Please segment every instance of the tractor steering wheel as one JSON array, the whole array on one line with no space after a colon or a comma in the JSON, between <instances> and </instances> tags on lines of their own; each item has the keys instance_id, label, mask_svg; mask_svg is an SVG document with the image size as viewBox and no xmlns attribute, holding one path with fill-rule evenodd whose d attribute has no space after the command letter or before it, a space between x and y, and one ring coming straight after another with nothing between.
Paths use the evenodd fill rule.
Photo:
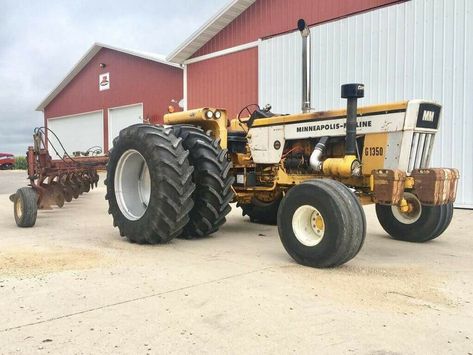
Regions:
<instances>
[{"instance_id":1,"label":"tractor steering wheel","mask_svg":"<svg viewBox=\"0 0 473 355\"><path fill-rule=\"evenodd\" d=\"M244 123L241 118L242 113L246 110L248 113L250 117L256 109L252 111L250 111L250 107L255 107L259 110L261 110L260 106L257 104L250 104L242 108L237 117L238 121L242 124Z\"/></svg>"}]
</instances>

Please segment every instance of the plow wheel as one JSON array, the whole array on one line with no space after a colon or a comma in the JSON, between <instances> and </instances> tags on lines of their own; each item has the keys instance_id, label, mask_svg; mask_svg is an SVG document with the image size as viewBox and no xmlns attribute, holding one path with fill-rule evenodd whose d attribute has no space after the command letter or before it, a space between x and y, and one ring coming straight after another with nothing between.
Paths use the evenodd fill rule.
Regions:
<instances>
[{"instance_id":1,"label":"plow wheel","mask_svg":"<svg viewBox=\"0 0 473 355\"><path fill-rule=\"evenodd\" d=\"M173 135L170 129L159 126L139 124L124 128L114 142L114 147L110 154L107 166L107 178L106 182L107 190L106 198L109 204L109 212L113 217L113 224L120 229L120 235L128 238L131 242L156 244L167 242L180 235L189 221L189 213L193 206L192 196L195 186L192 180L193 169L189 164L188 157L189 153L184 150L180 139Z\"/></svg>"},{"instance_id":2,"label":"plow wheel","mask_svg":"<svg viewBox=\"0 0 473 355\"><path fill-rule=\"evenodd\" d=\"M453 203L437 206L430 206L422 205L418 198L412 193L404 192L404 198L408 201L409 208L409 212L402 212L398 206L380 205L376 204L376 213L379 221L384 230L393 238L399 240L413 242L425 242L439 237L446 229L452 220L453 214Z\"/></svg>"},{"instance_id":3,"label":"plow wheel","mask_svg":"<svg viewBox=\"0 0 473 355\"><path fill-rule=\"evenodd\" d=\"M227 150L220 147L220 140L212 138L201 129L196 127L183 125L173 127L173 132L175 136L182 138L183 147L189 152L189 162L194 168L192 179L196 186L196 188L192 196L194 202L194 206L189 215L191 219L184 229L183 237L189 238L206 236L217 231L219 227L225 223L225 216L230 212L231 208L229 204L233 198L233 192L231 188L234 178L229 172L232 166L230 162L226 159Z\"/></svg>"},{"instance_id":4,"label":"plow wheel","mask_svg":"<svg viewBox=\"0 0 473 355\"><path fill-rule=\"evenodd\" d=\"M30 227L34 226L37 216L37 212L38 208L37 204L38 198L37 194L32 188L28 187L24 187L17 190L16 194L11 197L14 203L14 215L17 226L22 227Z\"/></svg>"},{"instance_id":5,"label":"plow wheel","mask_svg":"<svg viewBox=\"0 0 473 355\"><path fill-rule=\"evenodd\" d=\"M304 182L290 189L282 200L278 213L278 229L281 241L287 252L300 264L320 268L334 267L345 263L355 257L362 247L366 233L366 221L363 210L357 197L343 184L336 181L328 181L322 179Z\"/></svg>"}]
</instances>

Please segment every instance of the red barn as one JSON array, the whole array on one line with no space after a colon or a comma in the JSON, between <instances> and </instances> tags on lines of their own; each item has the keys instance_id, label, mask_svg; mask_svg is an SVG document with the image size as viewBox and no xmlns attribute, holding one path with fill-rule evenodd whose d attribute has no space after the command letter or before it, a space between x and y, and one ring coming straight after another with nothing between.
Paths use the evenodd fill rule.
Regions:
<instances>
[{"instance_id":1,"label":"red barn","mask_svg":"<svg viewBox=\"0 0 473 355\"><path fill-rule=\"evenodd\" d=\"M395 0L233 0L167 57L167 61L184 64L184 93L188 109L206 106L226 108L233 118L243 106L259 102L259 76L261 56L259 46L267 39L295 31L297 20L303 17L310 27L404 1Z\"/></svg>"},{"instance_id":2,"label":"red barn","mask_svg":"<svg viewBox=\"0 0 473 355\"><path fill-rule=\"evenodd\" d=\"M112 145L113 139L121 129L132 124L141 122L160 123L172 100L179 101L182 97L182 70L179 65L167 62L154 54L138 52L95 43L66 77L42 102L36 110L44 112L44 125L57 134L70 154L75 151L84 151L94 146L99 146L105 153Z\"/></svg>"}]
</instances>

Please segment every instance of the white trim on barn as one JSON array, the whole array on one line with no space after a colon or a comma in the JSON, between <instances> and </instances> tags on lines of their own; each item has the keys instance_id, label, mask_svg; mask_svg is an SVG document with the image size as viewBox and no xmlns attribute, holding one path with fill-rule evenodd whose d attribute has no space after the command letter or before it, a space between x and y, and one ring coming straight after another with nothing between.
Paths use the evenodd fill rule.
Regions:
<instances>
[{"instance_id":1,"label":"white trim on barn","mask_svg":"<svg viewBox=\"0 0 473 355\"><path fill-rule=\"evenodd\" d=\"M48 121L51 120L59 119L64 118L73 117L79 115L95 113L99 112L103 112L103 110L101 109L97 110L94 110L85 112L75 113L73 114L60 116L52 117L47 118Z\"/></svg>"},{"instance_id":2,"label":"white trim on barn","mask_svg":"<svg viewBox=\"0 0 473 355\"><path fill-rule=\"evenodd\" d=\"M188 109L187 99L188 97L187 92L188 82L187 73L188 75L188 70L187 65L183 65L183 109L186 110Z\"/></svg>"},{"instance_id":3,"label":"white trim on barn","mask_svg":"<svg viewBox=\"0 0 473 355\"><path fill-rule=\"evenodd\" d=\"M190 57L212 38L234 20L257 0L233 0L223 8L203 25L170 54L166 58L168 61L181 64Z\"/></svg>"},{"instance_id":4,"label":"white trim on barn","mask_svg":"<svg viewBox=\"0 0 473 355\"><path fill-rule=\"evenodd\" d=\"M253 48L258 46L261 40L256 40L258 41L255 41L240 45L228 48L197 57L188 59L189 60L183 61L185 65L194 63L226 55Z\"/></svg>"}]
</instances>

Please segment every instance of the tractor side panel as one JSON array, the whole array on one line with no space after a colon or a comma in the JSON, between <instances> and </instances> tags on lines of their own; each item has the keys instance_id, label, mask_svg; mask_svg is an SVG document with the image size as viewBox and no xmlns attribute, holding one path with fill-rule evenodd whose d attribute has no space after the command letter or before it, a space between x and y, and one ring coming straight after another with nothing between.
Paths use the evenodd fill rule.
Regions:
<instances>
[{"instance_id":1,"label":"tractor side panel","mask_svg":"<svg viewBox=\"0 0 473 355\"><path fill-rule=\"evenodd\" d=\"M332 119L322 119L299 123L286 124L285 129L285 139L293 139L316 138L326 136L344 136L346 133L346 117L341 117ZM402 131L404 124L405 112L394 112L396 113L378 114L374 115L358 116L357 121L357 134L364 134Z\"/></svg>"},{"instance_id":2,"label":"tractor side panel","mask_svg":"<svg viewBox=\"0 0 473 355\"><path fill-rule=\"evenodd\" d=\"M365 176L371 174L372 170L377 169L381 169L385 167L386 154L387 154L388 135L395 134L395 133L387 134L389 133L377 133L373 134L369 134L365 136L362 155L362 172Z\"/></svg>"},{"instance_id":3,"label":"tractor side panel","mask_svg":"<svg viewBox=\"0 0 473 355\"><path fill-rule=\"evenodd\" d=\"M284 126L281 125L277 126L273 126L258 128L251 128L247 137L253 159L255 163L264 164L276 164L280 162L285 144L284 131Z\"/></svg>"}]
</instances>

